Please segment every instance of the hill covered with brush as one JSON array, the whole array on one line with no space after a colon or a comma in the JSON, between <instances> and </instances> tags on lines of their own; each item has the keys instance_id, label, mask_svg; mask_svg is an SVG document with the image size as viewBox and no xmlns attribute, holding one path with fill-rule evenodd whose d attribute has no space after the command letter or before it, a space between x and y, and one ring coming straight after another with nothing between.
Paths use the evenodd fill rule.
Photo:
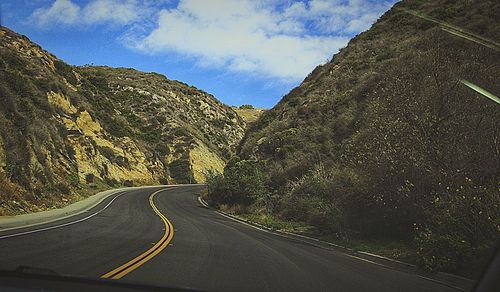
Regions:
<instances>
[{"instance_id":1,"label":"hill covered with brush","mask_svg":"<svg viewBox=\"0 0 500 292\"><path fill-rule=\"evenodd\" d=\"M415 253L409 259L430 270L460 271L465 274L477 271L500 233L500 104L484 95L485 90L498 97L500 93L498 78L500 71L500 26L497 17L500 12L500 4L496 1L435 1L405 0L398 3L378 20L369 30L358 35L326 64L319 66L273 108L267 111L250 127L238 148L237 157L230 161L222 175L212 174L208 199L221 208L249 216L264 223L274 220L304 224L316 235L346 244L358 240L405 242ZM386 255L403 258L396 253Z\"/></svg>"},{"instance_id":2,"label":"hill covered with brush","mask_svg":"<svg viewBox=\"0 0 500 292\"><path fill-rule=\"evenodd\" d=\"M70 66L28 39L6 28L0 28L0 215L39 210L62 205L101 188L122 185L201 182L205 171L210 169L222 170L243 135L245 123L231 108L219 102L214 96L181 82L170 80L160 74L140 72L134 69L86 66L80 67Z\"/></svg>"}]
</instances>

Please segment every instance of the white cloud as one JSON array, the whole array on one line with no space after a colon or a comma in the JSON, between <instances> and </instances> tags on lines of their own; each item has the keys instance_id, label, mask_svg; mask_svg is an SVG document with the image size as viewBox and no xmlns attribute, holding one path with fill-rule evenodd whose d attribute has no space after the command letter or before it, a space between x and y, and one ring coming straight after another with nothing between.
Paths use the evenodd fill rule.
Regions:
<instances>
[{"instance_id":1,"label":"white cloud","mask_svg":"<svg viewBox=\"0 0 500 292\"><path fill-rule=\"evenodd\" d=\"M358 33L369 28L374 21L384 12L390 8L394 4L395 0L388 0L384 1L376 0L311 0L306 3L302 2L297 2L290 6L285 12L288 17L305 22L309 23L318 29L325 33Z\"/></svg>"},{"instance_id":2,"label":"white cloud","mask_svg":"<svg viewBox=\"0 0 500 292\"><path fill-rule=\"evenodd\" d=\"M194 59L197 65L213 67L232 72L244 72L286 82L300 81L317 65L323 63L342 47L346 45L352 35L367 29L396 0L305 0L301 1L281 0L179 0L177 5L166 9L164 3L148 0L92 0L85 5L79 6L68 0L57 0L49 7L36 10L32 16L34 22L41 26L48 26L52 24L105 24L126 25L121 38L122 42L128 47L148 53L172 53Z\"/></svg>"},{"instance_id":3,"label":"white cloud","mask_svg":"<svg viewBox=\"0 0 500 292\"><path fill-rule=\"evenodd\" d=\"M31 21L40 27L45 28L61 24L74 25L83 25L108 23L120 25L124 25L140 21L152 14L151 7L145 2L139 2L135 0L93 0L87 3L87 5L81 7L69 0L56 0L50 7L37 9L31 16Z\"/></svg>"},{"instance_id":4,"label":"white cloud","mask_svg":"<svg viewBox=\"0 0 500 292\"><path fill-rule=\"evenodd\" d=\"M119 24L127 24L138 20L142 17L145 16L141 8L137 5L136 1L131 0L127 1L111 0L94 0L85 7L83 11L83 19L88 23L111 22Z\"/></svg>"},{"instance_id":5,"label":"white cloud","mask_svg":"<svg viewBox=\"0 0 500 292\"><path fill-rule=\"evenodd\" d=\"M315 0L291 3L286 1L258 0L180 0L176 8L162 10L159 14L157 27L143 37L128 39L130 46L149 52L176 52L194 58L204 66L224 67L231 71L243 71L294 82L303 78L317 65L324 62L348 42L350 33L356 33L368 28L379 15L390 7L388 3L354 0L347 1L333 0ZM281 6L275 5L281 1Z\"/></svg>"},{"instance_id":6,"label":"white cloud","mask_svg":"<svg viewBox=\"0 0 500 292\"><path fill-rule=\"evenodd\" d=\"M368 13L356 18L351 20L347 22L345 29L348 32L359 32L367 30L378 18L379 17L378 13Z\"/></svg>"},{"instance_id":7,"label":"white cloud","mask_svg":"<svg viewBox=\"0 0 500 292\"><path fill-rule=\"evenodd\" d=\"M47 8L40 8L35 10L32 15L32 19L35 19L37 24L41 26L46 26L52 23L58 22L56 23L70 24L75 22L78 20L80 12L80 7L74 4L69 0L56 0L51 7Z\"/></svg>"}]
</instances>

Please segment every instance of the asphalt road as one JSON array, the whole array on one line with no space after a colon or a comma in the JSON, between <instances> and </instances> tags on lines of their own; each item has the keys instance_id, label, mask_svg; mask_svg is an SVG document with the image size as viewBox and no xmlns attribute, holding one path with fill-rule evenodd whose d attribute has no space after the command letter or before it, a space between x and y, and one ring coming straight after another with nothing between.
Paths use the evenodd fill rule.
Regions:
<instances>
[{"instance_id":1,"label":"asphalt road","mask_svg":"<svg viewBox=\"0 0 500 292\"><path fill-rule=\"evenodd\" d=\"M143 282L162 286L189 287L206 290L221 291L391 291L458 291L451 288L425 279L413 274L387 268L335 251L322 248L303 242L262 231L224 217L200 205L196 194L201 190L201 186L180 186L168 188L155 194L150 204L150 197L157 189L141 189L123 192L110 197L88 212L68 219L26 229L0 233L0 269L14 269L20 265L47 268L62 274L101 277L135 259L135 269L127 272L117 281ZM6 236L22 232L29 232L61 225L68 224L62 227L10 237ZM84 219L106 207L95 216ZM150 250L142 259L137 257ZM170 226L167 222L173 226L173 234ZM142 261L138 266L137 260Z\"/></svg>"}]
</instances>

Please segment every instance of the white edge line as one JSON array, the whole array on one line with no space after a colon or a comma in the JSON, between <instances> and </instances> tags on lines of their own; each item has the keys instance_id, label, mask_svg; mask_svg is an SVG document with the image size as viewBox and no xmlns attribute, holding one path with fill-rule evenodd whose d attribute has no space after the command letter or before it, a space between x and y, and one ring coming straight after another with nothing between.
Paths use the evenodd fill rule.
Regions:
<instances>
[{"instance_id":1,"label":"white edge line","mask_svg":"<svg viewBox=\"0 0 500 292\"><path fill-rule=\"evenodd\" d=\"M47 220L24 225L17 226L5 228L0 228L0 233L18 229L23 229L40 225L43 225L57 221L62 220L79 215L95 207L111 196L116 194L120 192L121 191L125 191L122 189L117 189L104 196L96 202L93 203L87 207L74 213L69 212L64 215L65 216L59 217L55 217Z\"/></svg>"},{"instance_id":2,"label":"white edge line","mask_svg":"<svg viewBox=\"0 0 500 292\"><path fill-rule=\"evenodd\" d=\"M198 196L198 202L203 205L203 206L207 208L209 207L207 203L202 199L200 198L202 197Z\"/></svg>"},{"instance_id":3,"label":"white edge line","mask_svg":"<svg viewBox=\"0 0 500 292\"><path fill-rule=\"evenodd\" d=\"M407 263L393 259L383 256L367 252L363 251L357 251L358 253L374 257L384 260L391 261L400 264L405 265L411 267L416 267L415 265Z\"/></svg>"},{"instance_id":4,"label":"white edge line","mask_svg":"<svg viewBox=\"0 0 500 292\"><path fill-rule=\"evenodd\" d=\"M216 213L226 218L230 219L234 221L261 231L286 238L290 239L297 240L308 243L311 243L300 238L296 238L295 236L313 240L319 242L328 244L336 247L340 247L343 248L343 247L316 239L307 237L302 235L293 234L286 232L275 232L268 229L262 228L253 224L252 224L245 222L245 220L233 217L222 212L218 210L214 210L215 212ZM198 201L204 206L208 208L209 208L208 204L202 199L198 195Z\"/></svg>"},{"instance_id":5,"label":"white edge line","mask_svg":"<svg viewBox=\"0 0 500 292\"><path fill-rule=\"evenodd\" d=\"M227 215L218 211L214 211L218 214L224 217L240 223L267 233L294 240L301 241L305 243L311 244L311 242L309 242L303 239L299 238L297 238L284 234L261 228L257 226L250 224ZM390 267L383 264L378 263L362 258L346 253L340 253L340 254L353 258L369 263L379 266L390 268ZM312 238L311 239L319 242L323 242L316 239ZM315 245L313 245L320 248L324 248L323 247ZM308 237L302 236L303 237L309 239ZM328 249L326 250L330 250L334 251L332 249Z\"/></svg>"},{"instance_id":6,"label":"white edge line","mask_svg":"<svg viewBox=\"0 0 500 292\"><path fill-rule=\"evenodd\" d=\"M106 199L113 195L120 193L112 199L104 208L100 210L95 213L81 219L54 226L42 228L34 230L22 232L1 236L0 235L0 240L13 237L45 231L58 228L63 227L81 222L89 219L93 217L103 211L110 206L113 201L127 192L142 188L147 188L166 187L161 190L166 190L178 187L180 185L165 185L161 186L153 186L137 187L133 187L126 189L120 189L106 196L97 202L86 209L81 211L77 213L47 221L24 226L22 226L0 230L0 232L6 232L10 230L20 229L27 228L35 226L48 224L57 221L63 220L72 217L77 216L93 208L101 203Z\"/></svg>"},{"instance_id":7,"label":"white edge line","mask_svg":"<svg viewBox=\"0 0 500 292\"><path fill-rule=\"evenodd\" d=\"M301 241L307 243L311 243L302 239L289 236L284 234L261 228L257 226L247 223L241 219L237 219L221 212L222 211L214 210L214 212L224 217L232 220L261 231L289 239ZM400 271L383 264L375 262L343 252L339 252L339 254L359 260L368 263L378 266L393 270ZM448 283L412 273L412 274L420 278L452 288L462 291L467 291L463 289L454 285ZM298 236L309 239L315 240L315 241L343 248L343 247L327 242L301 235ZM198 200L201 204L207 208L209 208L208 204L198 195ZM322 249L324 247L318 246Z\"/></svg>"},{"instance_id":8,"label":"white edge line","mask_svg":"<svg viewBox=\"0 0 500 292\"><path fill-rule=\"evenodd\" d=\"M78 211L72 212L74 213L68 212L63 215L65 216L57 217L57 216L49 219L24 225L4 228L0 228L0 233L1 233L18 229L23 229L40 225L44 225L50 223L62 220L79 215L86 212L102 203L105 200L111 196L116 194L122 191L131 191L139 189L149 188L164 187L173 187L179 185L152 185L154 186L131 187L127 187L109 190L110 192L109 194L105 195L97 201L82 209ZM75 202L76 203L82 202L83 201Z\"/></svg>"},{"instance_id":9,"label":"white edge line","mask_svg":"<svg viewBox=\"0 0 500 292\"><path fill-rule=\"evenodd\" d=\"M469 290L466 290L460 287L456 286L455 285L444 282L427 277L416 274L414 274L418 277L432 282L444 285L454 289L466 292Z\"/></svg>"},{"instance_id":10,"label":"white edge line","mask_svg":"<svg viewBox=\"0 0 500 292\"><path fill-rule=\"evenodd\" d=\"M95 216L106 209L107 208L119 197L126 193L128 191L123 191L112 199L105 207L98 211L86 217L73 221L58 225L54 226L47 227L34 230L16 233L2 236L0 236L0 239L4 239L14 237L30 234L49 230L63 227L78 223L89 219Z\"/></svg>"},{"instance_id":11,"label":"white edge line","mask_svg":"<svg viewBox=\"0 0 500 292\"><path fill-rule=\"evenodd\" d=\"M213 210L218 214L226 218L230 219L234 221L261 231L289 239L301 241L310 244L312 243L303 239L289 236L280 232L274 232L270 230L264 229L254 225L248 223L240 219L237 219L222 212L217 210ZM381 266L389 268L389 267L382 264L378 263L346 253L341 253L353 258L379 266ZM315 241L343 248L343 247L316 239L307 237L306 236L298 235L299 236L307 239L311 239ZM198 196L198 200L203 206L208 207L207 203ZM295 234L292 235L295 236Z\"/></svg>"}]
</instances>

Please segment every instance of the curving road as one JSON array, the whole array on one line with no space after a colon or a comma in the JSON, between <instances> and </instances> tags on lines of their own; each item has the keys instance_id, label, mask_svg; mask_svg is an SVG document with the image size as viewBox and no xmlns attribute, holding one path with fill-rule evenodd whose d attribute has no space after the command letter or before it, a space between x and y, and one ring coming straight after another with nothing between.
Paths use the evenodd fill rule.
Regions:
<instances>
[{"instance_id":1,"label":"curving road","mask_svg":"<svg viewBox=\"0 0 500 292\"><path fill-rule=\"evenodd\" d=\"M458 291L443 285L426 280L416 275L387 268L341 253L259 230L224 217L198 203L197 196L202 186L178 186L158 189L147 188L122 192L112 196L84 214L41 226L0 233L0 269L14 269L20 265L47 268L62 274L113 278L112 270L122 274L117 281L143 282L160 286L189 287L197 289L220 291L414 291ZM60 225L64 226L37 232L42 228L48 228ZM21 232L27 233L23 235L7 237ZM151 195L159 190L156 194L150 202ZM97 215L86 218L101 210Z\"/></svg>"}]
</instances>

